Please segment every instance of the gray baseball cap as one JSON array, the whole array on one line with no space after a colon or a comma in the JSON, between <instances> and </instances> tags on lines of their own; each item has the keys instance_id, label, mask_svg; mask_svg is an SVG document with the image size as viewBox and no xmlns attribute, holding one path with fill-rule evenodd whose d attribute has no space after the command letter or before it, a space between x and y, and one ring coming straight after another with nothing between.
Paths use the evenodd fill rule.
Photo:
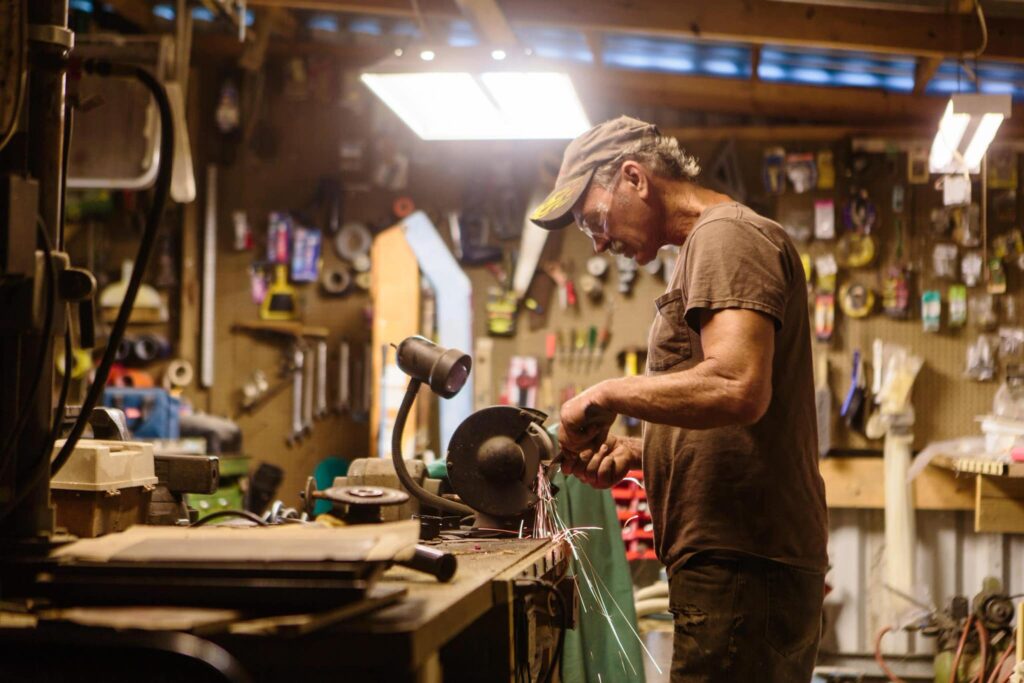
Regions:
<instances>
[{"instance_id":1,"label":"gray baseball cap","mask_svg":"<svg viewBox=\"0 0 1024 683\"><path fill-rule=\"evenodd\" d=\"M627 116L622 116L597 125L575 138L565 150L561 167L554 188L544 201L529 216L530 220L540 227L551 230L563 228L573 222L572 209L586 191L597 168L616 159L627 147L641 140L661 136L656 126Z\"/></svg>"}]
</instances>

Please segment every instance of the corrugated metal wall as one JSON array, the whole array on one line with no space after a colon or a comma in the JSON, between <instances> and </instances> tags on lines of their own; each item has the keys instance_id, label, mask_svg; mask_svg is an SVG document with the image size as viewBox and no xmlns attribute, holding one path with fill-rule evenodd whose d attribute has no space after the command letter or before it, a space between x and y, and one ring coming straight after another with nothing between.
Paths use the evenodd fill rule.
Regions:
<instances>
[{"instance_id":1,"label":"corrugated metal wall","mask_svg":"<svg viewBox=\"0 0 1024 683\"><path fill-rule=\"evenodd\" d=\"M875 635L888 622L885 611L887 589L883 586L884 548L883 511L832 509L829 551L831 566L828 581L833 590L826 600L826 630L822 645L823 651L844 654L859 654L873 651ZM972 597L980 590L985 576L997 577L1010 594L1024 593L1024 535L978 534L973 531L973 513L917 511L917 541L915 561L916 596L943 608L955 594ZM934 651L934 640L917 635L891 634L883 642L883 651L889 654L926 654Z\"/></svg>"}]
</instances>

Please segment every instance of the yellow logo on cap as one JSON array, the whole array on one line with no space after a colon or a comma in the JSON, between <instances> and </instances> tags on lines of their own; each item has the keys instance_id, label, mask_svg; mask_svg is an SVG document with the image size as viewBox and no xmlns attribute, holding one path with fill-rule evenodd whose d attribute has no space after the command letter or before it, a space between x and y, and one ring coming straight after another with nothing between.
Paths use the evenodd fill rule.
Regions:
<instances>
[{"instance_id":1,"label":"yellow logo on cap","mask_svg":"<svg viewBox=\"0 0 1024 683\"><path fill-rule=\"evenodd\" d=\"M540 219L548 212L564 203L575 190L576 184L570 184L554 192L539 206L534 211L530 216L531 220L535 220Z\"/></svg>"}]
</instances>

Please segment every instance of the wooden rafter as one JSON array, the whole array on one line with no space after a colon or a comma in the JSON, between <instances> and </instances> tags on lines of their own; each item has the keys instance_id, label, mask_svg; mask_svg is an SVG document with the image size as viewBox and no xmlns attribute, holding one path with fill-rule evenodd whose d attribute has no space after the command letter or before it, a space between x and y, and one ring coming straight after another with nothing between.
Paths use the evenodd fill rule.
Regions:
<instances>
[{"instance_id":1,"label":"wooden rafter","mask_svg":"<svg viewBox=\"0 0 1024 683\"><path fill-rule=\"evenodd\" d=\"M114 12L139 27L142 31L147 32L155 30L156 23L151 6L143 0L106 0L105 4L110 5Z\"/></svg>"},{"instance_id":2,"label":"wooden rafter","mask_svg":"<svg viewBox=\"0 0 1024 683\"><path fill-rule=\"evenodd\" d=\"M513 0L501 5L511 24L558 26L585 31L652 34L760 44L771 44L940 57L956 55L977 48L982 40L976 15L955 13L943 14L901 10L875 10L762 0L717 0L713 2L668 2L656 0ZM391 16L412 16L408 0L249 0L251 4L325 9ZM985 56L996 60L1024 61L1024 19L1000 17L997 21L988 21L989 40ZM451 0L419 0L424 15L454 17L460 13Z\"/></svg>"},{"instance_id":3,"label":"wooden rafter","mask_svg":"<svg viewBox=\"0 0 1024 683\"><path fill-rule=\"evenodd\" d=\"M516 35L510 26L497 0L455 0L459 7L486 42L495 47L506 47L515 45L517 41Z\"/></svg>"}]
</instances>

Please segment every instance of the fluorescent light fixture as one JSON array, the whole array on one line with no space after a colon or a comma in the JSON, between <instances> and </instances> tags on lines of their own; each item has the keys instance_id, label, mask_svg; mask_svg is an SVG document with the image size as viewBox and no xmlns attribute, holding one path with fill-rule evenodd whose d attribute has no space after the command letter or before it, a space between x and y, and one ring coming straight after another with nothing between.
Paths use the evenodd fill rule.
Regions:
<instances>
[{"instance_id":1,"label":"fluorescent light fixture","mask_svg":"<svg viewBox=\"0 0 1024 683\"><path fill-rule=\"evenodd\" d=\"M447 48L435 50L435 62L426 65L419 59L411 59L404 55L390 58L361 75L361 80L421 138L427 140L551 139L571 139L591 127L569 75L545 65L541 60L522 54L506 53L504 58L497 60L490 50L475 48Z\"/></svg>"},{"instance_id":2,"label":"fluorescent light fixture","mask_svg":"<svg viewBox=\"0 0 1024 683\"><path fill-rule=\"evenodd\" d=\"M947 174L979 172L981 161L1003 120L1010 116L1012 104L1011 95L958 94L952 96L948 102L931 149L929 164L930 172Z\"/></svg>"}]
</instances>

